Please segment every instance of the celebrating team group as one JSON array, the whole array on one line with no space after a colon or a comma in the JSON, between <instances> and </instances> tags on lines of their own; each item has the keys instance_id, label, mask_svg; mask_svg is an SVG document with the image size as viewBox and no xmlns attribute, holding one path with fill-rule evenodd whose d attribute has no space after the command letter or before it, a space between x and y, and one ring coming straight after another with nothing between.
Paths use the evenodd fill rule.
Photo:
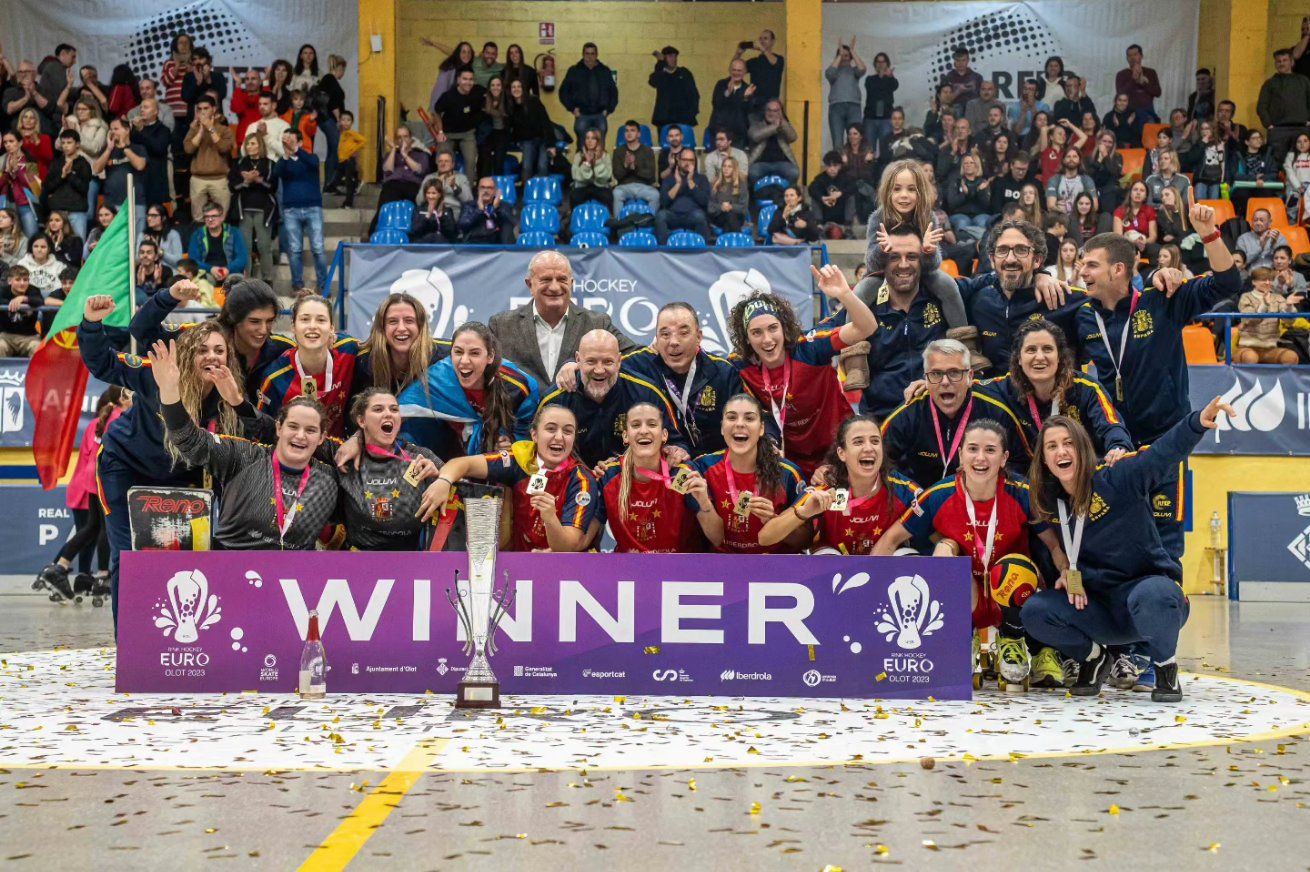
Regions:
<instances>
[{"instance_id":1,"label":"celebrating team group","mask_svg":"<svg viewBox=\"0 0 1310 872\"><path fill-rule=\"evenodd\" d=\"M993 667L1003 682L1072 687L1076 695L1094 695L1129 669L1127 688L1150 671L1157 701L1181 699L1174 654L1189 607L1181 587L1181 465L1224 407L1217 398L1198 413L1190 409L1180 328L1217 299L1236 292L1238 276L1206 206L1191 211L1214 271L1193 279L1162 269L1142 291L1132 289L1139 253L1125 238L1105 233L1086 242L1081 289L1068 289L1036 271L1046 255L1044 233L1021 220L998 223L985 244L996 271L956 284L974 332L948 338L933 260L935 239L904 222L877 234L882 271L853 289L835 266L810 269L837 313L808 334L783 297L757 290L731 309L729 358L702 349L700 316L685 302L662 307L652 345L638 349L604 317L571 303L572 271L565 255L546 250L533 257L526 280L533 302L482 323L466 322L447 340L432 337L425 307L404 293L384 299L364 340L336 331L329 302L309 293L294 301L291 338L273 333L279 299L259 280L234 278L218 318L179 330L168 316L198 292L186 279L148 299L127 328L145 355L125 354L127 334L103 323L115 306L110 297L89 298L78 337L90 373L133 392L133 404L106 428L96 470L112 548L111 577L116 611L119 553L132 547L126 493L132 486L211 486L217 503L214 542L223 549L461 549L461 480L503 485L509 493L503 547L523 551L616 551L960 555L973 561L973 626L997 628ZM844 391L867 381L857 414ZM888 385L905 394L888 412ZM1094 380L1079 367L1094 362Z\"/></svg>"}]
</instances>

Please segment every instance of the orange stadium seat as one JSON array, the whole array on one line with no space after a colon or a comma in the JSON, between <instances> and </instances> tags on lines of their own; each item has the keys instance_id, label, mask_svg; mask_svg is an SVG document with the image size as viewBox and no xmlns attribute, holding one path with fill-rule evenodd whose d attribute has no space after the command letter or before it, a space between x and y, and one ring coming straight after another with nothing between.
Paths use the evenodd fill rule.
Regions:
<instances>
[{"instance_id":1,"label":"orange stadium seat","mask_svg":"<svg viewBox=\"0 0 1310 872\"><path fill-rule=\"evenodd\" d=\"M1214 336L1208 328L1201 325L1192 324L1184 327L1182 333L1186 357L1188 365L1215 365L1219 363L1216 352Z\"/></svg>"},{"instance_id":2,"label":"orange stadium seat","mask_svg":"<svg viewBox=\"0 0 1310 872\"><path fill-rule=\"evenodd\" d=\"M941 269L949 275L958 278L959 276L959 270L957 265L954 260L948 259L944 259L942 262Z\"/></svg>"},{"instance_id":3,"label":"orange stadium seat","mask_svg":"<svg viewBox=\"0 0 1310 872\"><path fill-rule=\"evenodd\" d=\"M1141 178L1147 152L1141 148L1125 148L1118 151L1122 158L1124 175L1130 177L1134 180Z\"/></svg>"},{"instance_id":4,"label":"orange stadium seat","mask_svg":"<svg viewBox=\"0 0 1310 872\"><path fill-rule=\"evenodd\" d=\"M1170 125L1166 123L1148 123L1143 125L1141 139L1142 147L1148 149L1155 148L1157 144L1156 139L1157 135L1160 130L1169 128Z\"/></svg>"},{"instance_id":5,"label":"orange stadium seat","mask_svg":"<svg viewBox=\"0 0 1310 872\"><path fill-rule=\"evenodd\" d=\"M1282 229L1289 226L1288 218L1284 201L1277 197L1254 197L1248 200L1245 219L1249 222L1257 209L1265 209L1269 211L1272 217L1272 226Z\"/></svg>"},{"instance_id":6,"label":"orange stadium seat","mask_svg":"<svg viewBox=\"0 0 1310 872\"><path fill-rule=\"evenodd\" d=\"M1295 225L1279 228L1286 239L1293 252L1293 256L1310 253L1310 234L1304 226Z\"/></svg>"},{"instance_id":7,"label":"orange stadium seat","mask_svg":"<svg viewBox=\"0 0 1310 872\"><path fill-rule=\"evenodd\" d=\"M1231 201L1222 199L1214 199L1212 200L1198 200L1199 204L1208 206L1214 209L1216 225L1221 225L1226 221L1236 217Z\"/></svg>"}]
</instances>

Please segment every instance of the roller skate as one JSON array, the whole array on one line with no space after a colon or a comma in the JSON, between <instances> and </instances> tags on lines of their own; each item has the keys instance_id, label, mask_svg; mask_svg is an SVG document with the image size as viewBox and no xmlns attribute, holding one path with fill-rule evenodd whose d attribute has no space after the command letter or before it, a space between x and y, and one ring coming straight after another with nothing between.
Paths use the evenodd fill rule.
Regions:
<instances>
[{"instance_id":1,"label":"roller skate","mask_svg":"<svg viewBox=\"0 0 1310 872\"><path fill-rule=\"evenodd\" d=\"M69 601L74 599L74 592L69 580L68 569L56 563L52 563L43 569L37 579L41 584L40 589L50 590L49 598L51 602Z\"/></svg>"},{"instance_id":2,"label":"roller skate","mask_svg":"<svg viewBox=\"0 0 1310 872\"><path fill-rule=\"evenodd\" d=\"M112 590L107 576L95 576L93 586L91 590L91 602L94 607L101 607L111 598Z\"/></svg>"},{"instance_id":3,"label":"roller skate","mask_svg":"<svg viewBox=\"0 0 1310 872\"><path fill-rule=\"evenodd\" d=\"M1032 659L1023 637L1012 637L998 636L996 647L996 654L998 673L998 687L1002 692L1021 689L1026 693L1030 687L1030 676L1032 668Z\"/></svg>"},{"instance_id":4,"label":"roller skate","mask_svg":"<svg viewBox=\"0 0 1310 872\"><path fill-rule=\"evenodd\" d=\"M976 628L972 633L971 652L972 676L972 686L975 691L981 690L983 683L983 672L980 658L981 656L981 646L979 632Z\"/></svg>"},{"instance_id":5,"label":"roller skate","mask_svg":"<svg viewBox=\"0 0 1310 872\"><path fill-rule=\"evenodd\" d=\"M80 604L84 598L91 596L95 583L95 577L89 573L79 573L74 577L72 585L74 594L74 601Z\"/></svg>"},{"instance_id":6,"label":"roller skate","mask_svg":"<svg viewBox=\"0 0 1310 872\"><path fill-rule=\"evenodd\" d=\"M1033 659L1032 665L1031 682L1034 686L1044 688L1064 688L1065 674L1058 652L1049 646L1041 648Z\"/></svg>"}]
</instances>

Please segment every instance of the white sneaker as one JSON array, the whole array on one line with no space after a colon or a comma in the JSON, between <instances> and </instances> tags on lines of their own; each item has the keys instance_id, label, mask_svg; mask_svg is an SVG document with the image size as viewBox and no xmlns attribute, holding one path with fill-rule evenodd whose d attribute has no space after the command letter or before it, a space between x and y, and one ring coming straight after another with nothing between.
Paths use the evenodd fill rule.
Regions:
<instances>
[{"instance_id":1,"label":"white sneaker","mask_svg":"<svg viewBox=\"0 0 1310 872\"><path fill-rule=\"evenodd\" d=\"M1139 675L1139 669L1128 654L1120 654L1112 665L1108 682L1111 686L1123 690L1131 690L1136 683Z\"/></svg>"}]
</instances>

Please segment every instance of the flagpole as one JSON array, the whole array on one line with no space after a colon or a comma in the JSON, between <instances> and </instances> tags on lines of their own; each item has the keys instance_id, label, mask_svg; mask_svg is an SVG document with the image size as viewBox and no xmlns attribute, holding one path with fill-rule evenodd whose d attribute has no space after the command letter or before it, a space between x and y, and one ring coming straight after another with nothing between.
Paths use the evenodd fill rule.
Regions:
<instances>
[{"instance_id":1,"label":"flagpole","mask_svg":"<svg viewBox=\"0 0 1310 872\"><path fill-rule=\"evenodd\" d=\"M133 174L129 172L127 176L127 193L126 206L128 210L128 223L127 227L128 241L129 287L129 310L131 317L135 316L137 309L137 300L135 282L135 277L137 246L135 235L135 199ZM138 355L138 345L136 337L132 336L130 340L130 352L134 355Z\"/></svg>"}]
</instances>

